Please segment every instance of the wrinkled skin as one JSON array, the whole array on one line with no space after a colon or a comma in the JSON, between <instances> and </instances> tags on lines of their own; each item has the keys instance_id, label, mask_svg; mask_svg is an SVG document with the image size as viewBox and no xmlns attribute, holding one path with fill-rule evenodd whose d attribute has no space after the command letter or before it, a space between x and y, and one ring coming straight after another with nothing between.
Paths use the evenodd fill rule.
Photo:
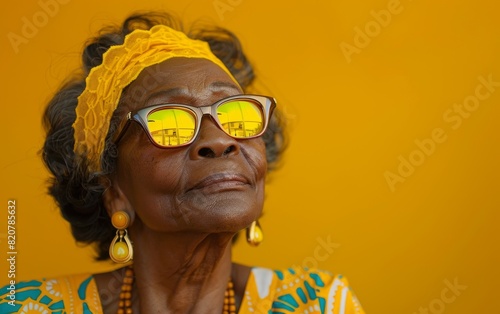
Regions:
<instances>
[{"instance_id":1,"label":"wrinkled skin","mask_svg":"<svg viewBox=\"0 0 500 314\"><path fill-rule=\"evenodd\" d=\"M148 313L221 313L224 293L228 277L233 277L238 303L244 290L249 271L247 267L231 264L231 240L234 235L260 216L263 207L265 175L267 168L264 143L261 138L242 140L233 139L221 130L210 116L204 116L202 122L200 132L193 143L185 147L161 149L152 144L140 124L133 121L118 145L119 150L117 171L110 178L111 185L103 196L110 216L114 211L125 210L131 217L132 223L128 230L134 246L134 267L136 282L133 292L133 307L135 312ZM162 103L177 103L198 106L206 106L226 97L244 93L227 73L210 61L202 59L174 58L144 70L140 75L123 93L119 109L123 113ZM122 276L121 269L111 273L95 275L101 293L112 279ZM105 312L116 312L118 292L105 306Z\"/></svg>"}]
</instances>

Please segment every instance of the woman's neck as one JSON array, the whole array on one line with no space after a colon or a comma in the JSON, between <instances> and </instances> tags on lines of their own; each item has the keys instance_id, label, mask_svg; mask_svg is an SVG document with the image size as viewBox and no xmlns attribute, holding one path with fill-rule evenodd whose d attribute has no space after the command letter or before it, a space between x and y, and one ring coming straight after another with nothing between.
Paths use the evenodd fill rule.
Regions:
<instances>
[{"instance_id":1,"label":"woman's neck","mask_svg":"<svg viewBox=\"0 0 500 314\"><path fill-rule=\"evenodd\" d=\"M189 233L160 235L153 232L144 232L135 235L134 252L135 295L140 300L139 305L135 304L133 308L140 309L140 313L221 313L228 280L231 276L231 240L233 235L225 233L215 234L199 234Z\"/></svg>"}]
</instances>

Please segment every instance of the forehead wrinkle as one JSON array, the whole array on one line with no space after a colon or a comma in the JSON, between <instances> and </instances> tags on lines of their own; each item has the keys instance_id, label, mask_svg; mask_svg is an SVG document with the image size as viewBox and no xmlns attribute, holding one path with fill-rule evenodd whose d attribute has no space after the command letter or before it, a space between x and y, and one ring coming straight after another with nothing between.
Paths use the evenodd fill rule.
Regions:
<instances>
[{"instance_id":1,"label":"forehead wrinkle","mask_svg":"<svg viewBox=\"0 0 500 314\"><path fill-rule=\"evenodd\" d=\"M191 98L196 98L198 95L201 99L211 95L206 95L204 94L218 92L226 90L233 90L241 94L241 90L235 85L229 82L221 81L216 81L209 84L207 88L204 88L204 92L191 92L190 88L183 87L179 87L171 88L164 90L155 91L146 98L143 105L150 105L163 102L163 103L168 102L168 98L178 96L185 96Z\"/></svg>"}]
</instances>

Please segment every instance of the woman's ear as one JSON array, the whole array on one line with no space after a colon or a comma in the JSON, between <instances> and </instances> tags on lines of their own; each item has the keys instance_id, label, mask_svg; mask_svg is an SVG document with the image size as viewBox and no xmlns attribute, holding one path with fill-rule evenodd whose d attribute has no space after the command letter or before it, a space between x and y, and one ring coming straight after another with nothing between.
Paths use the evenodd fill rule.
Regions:
<instances>
[{"instance_id":1,"label":"woman's ear","mask_svg":"<svg viewBox=\"0 0 500 314\"><path fill-rule=\"evenodd\" d=\"M134 219L135 214L133 209L128 199L120 187L118 183L110 178L105 178L106 182L105 186L107 186L103 194L103 202L106 208L107 212L110 217L117 211L125 211L130 217L130 223L132 223Z\"/></svg>"}]
</instances>

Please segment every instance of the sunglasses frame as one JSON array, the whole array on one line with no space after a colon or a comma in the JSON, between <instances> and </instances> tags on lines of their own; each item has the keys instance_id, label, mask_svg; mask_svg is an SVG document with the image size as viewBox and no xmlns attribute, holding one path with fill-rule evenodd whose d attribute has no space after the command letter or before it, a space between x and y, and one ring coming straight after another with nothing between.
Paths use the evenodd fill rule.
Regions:
<instances>
[{"instance_id":1,"label":"sunglasses frame","mask_svg":"<svg viewBox=\"0 0 500 314\"><path fill-rule=\"evenodd\" d=\"M243 94L224 98L210 105L198 107L184 104L168 103L154 105L133 111L127 113L126 117L120 126L121 131L117 133L114 142L116 146L125 134L132 121L138 122L148 137L151 143L160 148L176 148L189 145L194 142L198 135L201 125L202 119L205 115L209 115L216 124L224 133L233 138L240 140L250 139L260 137L266 130L273 112L276 106L276 100L272 97L260 95L248 94ZM167 107L180 108L189 112L195 117L195 125L194 134L191 140L183 144L172 146L164 146L157 143L153 138L147 124L148 119L148 115L156 111ZM227 133L222 126L217 116L217 108L226 103L235 100L249 100L260 105L264 118L264 125L260 133L247 137L235 137Z\"/></svg>"}]
</instances>

